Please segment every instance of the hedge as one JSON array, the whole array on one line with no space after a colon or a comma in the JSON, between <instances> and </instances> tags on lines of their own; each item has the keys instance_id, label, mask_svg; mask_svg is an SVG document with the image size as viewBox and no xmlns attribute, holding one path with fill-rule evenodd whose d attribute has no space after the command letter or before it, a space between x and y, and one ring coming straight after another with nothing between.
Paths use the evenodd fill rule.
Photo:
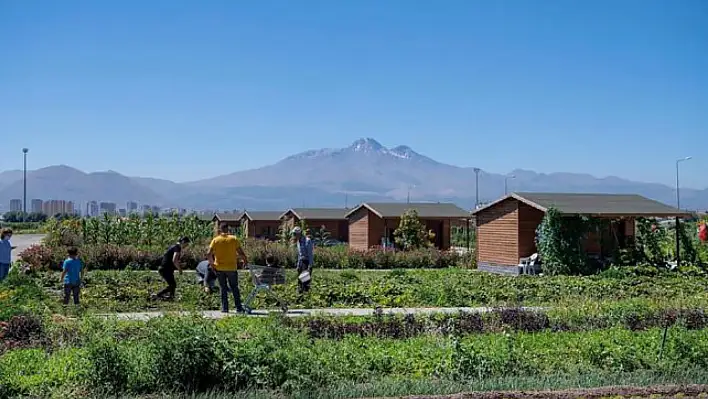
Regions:
<instances>
[{"instance_id":1,"label":"hedge","mask_svg":"<svg viewBox=\"0 0 708 399\"><path fill-rule=\"evenodd\" d=\"M473 267L473 257L469 255L461 255L454 251L441 251L433 249L427 249L412 251L396 251L376 249L365 251L353 251L346 246L316 247L314 267L328 269L353 269L442 268L458 266ZM79 255L88 269L105 270L115 270L130 269L137 270L158 268L165 248L157 247L143 248L110 244L82 245L79 249ZM272 253L282 267L294 267L296 263L296 250L291 246L259 240L250 240L245 243L244 248L250 263L264 265L266 254ZM19 254L19 259L37 270L59 270L63 261L67 255L67 247L41 244L30 247ZM203 245L194 245L185 249L181 259L186 269L193 269L201 261L206 259L207 247Z\"/></svg>"}]
</instances>

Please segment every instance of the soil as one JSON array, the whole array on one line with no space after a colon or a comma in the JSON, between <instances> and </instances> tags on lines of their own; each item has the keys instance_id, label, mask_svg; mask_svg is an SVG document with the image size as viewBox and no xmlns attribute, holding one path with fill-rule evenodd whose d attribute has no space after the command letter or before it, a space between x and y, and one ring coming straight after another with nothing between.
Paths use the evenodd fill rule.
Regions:
<instances>
[{"instance_id":1,"label":"soil","mask_svg":"<svg viewBox=\"0 0 708 399\"><path fill-rule=\"evenodd\" d=\"M600 399L609 398L613 399L628 398L649 398L654 399L679 397L684 398L708 398L708 385L666 385L664 386L638 387L629 387L623 386L580 389L571 389L552 391L500 391L464 393L451 395L421 396L411 396L392 398L387 399L575 399L579 398L588 399Z\"/></svg>"}]
</instances>

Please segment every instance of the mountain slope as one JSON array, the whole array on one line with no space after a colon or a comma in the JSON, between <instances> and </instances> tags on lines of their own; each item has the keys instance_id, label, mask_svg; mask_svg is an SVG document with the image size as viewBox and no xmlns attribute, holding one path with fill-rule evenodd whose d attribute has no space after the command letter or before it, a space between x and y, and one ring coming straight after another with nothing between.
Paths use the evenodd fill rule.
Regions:
<instances>
[{"instance_id":1,"label":"mountain slope","mask_svg":"<svg viewBox=\"0 0 708 399\"><path fill-rule=\"evenodd\" d=\"M346 148L312 150L291 156L271 165L255 169L237 172L187 184L192 187L207 188L256 186L275 187L313 187L331 192L344 192L363 195L382 195L393 199L404 200L408 195L415 200L453 200L474 205L475 189L475 176L473 168L466 168L440 163L416 152L406 145L388 149L370 137L356 141ZM675 204L675 189L661 184L635 182L615 177L599 178L586 174L559 173L545 174L522 170L515 170L510 174L516 177L507 179L509 191L584 192L613 193L637 193L670 204ZM505 175L481 171L479 179L480 202L492 201L504 194ZM705 190L682 189L682 206L693 208L708 208L708 195Z\"/></svg>"},{"instance_id":2,"label":"mountain slope","mask_svg":"<svg viewBox=\"0 0 708 399\"><path fill-rule=\"evenodd\" d=\"M88 173L63 165L44 168L29 172L27 178L27 192L28 200L33 198L70 200L81 203L91 200L116 202L120 206L131 200L147 204L170 205L170 201L146 187L125 176L112 171ZM13 198L22 198L23 190L22 180L18 180L0 189L0 200L4 204Z\"/></svg>"},{"instance_id":3,"label":"mountain slope","mask_svg":"<svg viewBox=\"0 0 708 399\"><path fill-rule=\"evenodd\" d=\"M130 200L143 204L173 206L202 209L229 209L244 208L258 210L284 209L294 206L343 206L346 200L350 206L362 201L404 201L408 196L415 201L451 201L470 209L475 205L475 174L473 168L459 167L438 162L402 145L388 149L372 138L362 138L345 148L311 150L290 156L274 164L255 169L237 172L191 183L176 183L168 180L145 177L127 177L114 172L85 173L66 166L53 166L28 173L28 198L57 199L113 201L121 205ZM506 179L505 175L481 172L479 178L479 198L481 202L493 201L503 195L505 178L510 191L625 193L637 193L672 205L676 202L674 188L662 184L635 182L615 177L598 178L588 174L556 173L547 174L518 169L511 172L514 178ZM0 205L6 207L11 198L22 198L22 171L0 172ZM708 209L708 190L681 189L682 207L690 209Z\"/></svg>"},{"instance_id":4,"label":"mountain slope","mask_svg":"<svg viewBox=\"0 0 708 399\"><path fill-rule=\"evenodd\" d=\"M0 172L0 189L1 189L23 178L23 170L9 170L7 171Z\"/></svg>"},{"instance_id":5,"label":"mountain slope","mask_svg":"<svg viewBox=\"0 0 708 399\"><path fill-rule=\"evenodd\" d=\"M417 153L405 145L387 149L372 138L356 140L348 148L312 150L291 156L271 165L256 169L238 172L188 184L200 187L229 187L262 185L267 186L310 186L332 191L386 194L399 197L407 192L410 186L416 186L421 194L444 193L454 194L464 185L473 183L474 179L467 169L440 163Z\"/></svg>"}]
</instances>

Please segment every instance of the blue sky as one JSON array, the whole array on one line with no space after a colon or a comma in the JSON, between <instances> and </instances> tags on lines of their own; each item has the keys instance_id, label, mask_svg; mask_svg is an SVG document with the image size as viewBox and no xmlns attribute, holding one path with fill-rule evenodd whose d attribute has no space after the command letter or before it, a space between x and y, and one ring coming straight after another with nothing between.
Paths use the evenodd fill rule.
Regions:
<instances>
[{"instance_id":1,"label":"blue sky","mask_svg":"<svg viewBox=\"0 0 708 399\"><path fill-rule=\"evenodd\" d=\"M30 147L30 168L63 163L88 171L112 169L127 174L191 180L264 165L303 150L325 147L343 147L359 137L373 137L388 146L403 144L440 161L502 173L518 168L547 172L582 172L673 184L675 158L691 155L695 158L681 167L685 186L708 187L708 159L700 156L708 142L708 2L700 0L491 1L457 0L411 2L402 0L301 1L80 1L0 0L0 129L2 136L0 170L21 168L21 147Z\"/></svg>"}]
</instances>

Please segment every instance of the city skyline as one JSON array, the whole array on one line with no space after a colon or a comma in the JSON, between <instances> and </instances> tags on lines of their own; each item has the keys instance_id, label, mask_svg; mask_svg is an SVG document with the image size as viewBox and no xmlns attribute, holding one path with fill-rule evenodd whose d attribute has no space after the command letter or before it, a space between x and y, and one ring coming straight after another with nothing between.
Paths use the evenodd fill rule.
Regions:
<instances>
[{"instance_id":1,"label":"city skyline","mask_svg":"<svg viewBox=\"0 0 708 399\"><path fill-rule=\"evenodd\" d=\"M156 205L140 204L135 201L127 201L125 208L121 207L116 202L91 200L78 203L70 200L64 200L31 198L30 203L27 213L40 213L48 215L63 214L76 214L88 216L97 216L103 213L127 215L133 213L137 213L140 209L143 213L147 212L162 213L165 209L170 210L175 208L165 208ZM8 212L23 212L23 199L11 199ZM179 209L182 211L187 209Z\"/></svg>"}]
</instances>

